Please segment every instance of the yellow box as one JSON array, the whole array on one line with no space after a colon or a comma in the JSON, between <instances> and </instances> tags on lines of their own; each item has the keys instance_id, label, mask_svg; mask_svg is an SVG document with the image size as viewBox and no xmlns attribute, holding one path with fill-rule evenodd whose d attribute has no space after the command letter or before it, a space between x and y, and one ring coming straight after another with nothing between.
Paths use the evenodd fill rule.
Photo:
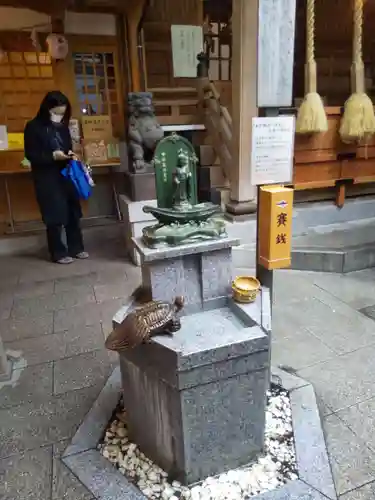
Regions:
<instances>
[{"instance_id":1,"label":"yellow box","mask_svg":"<svg viewBox=\"0 0 375 500\"><path fill-rule=\"evenodd\" d=\"M23 150L24 148L24 134L22 133L8 133L8 149L11 150Z\"/></svg>"},{"instance_id":2,"label":"yellow box","mask_svg":"<svg viewBox=\"0 0 375 500\"><path fill-rule=\"evenodd\" d=\"M261 187L259 191L259 213L258 218L259 224L258 239L258 263L262 266L269 270L289 267L291 263L292 214L293 212L293 197L294 193L293 189L277 185Z\"/></svg>"}]
</instances>

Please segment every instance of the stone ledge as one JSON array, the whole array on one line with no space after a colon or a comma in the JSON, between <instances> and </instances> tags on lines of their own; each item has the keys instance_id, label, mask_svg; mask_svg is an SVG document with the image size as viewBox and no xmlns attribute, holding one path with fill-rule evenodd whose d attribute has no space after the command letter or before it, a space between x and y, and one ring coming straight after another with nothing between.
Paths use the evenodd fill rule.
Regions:
<instances>
[{"instance_id":1,"label":"stone ledge","mask_svg":"<svg viewBox=\"0 0 375 500\"><path fill-rule=\"evenodd\" d=\"M116 367L108 379L101 392L78 429L71 442L63 454L63 458L90 450L95 450L112 415L119 401L122 389L120 368Z\"/></svg>"},{"instance_id":2,"label":"stone ledge","mask_svg":"<svg viewBox=\"0 0 375 500\"><path fill-rule=\"evenodd\" d=\"M366 244L364 245L352 246L339 249L330 249L303 247L296 248L292 250L292 263L291 268L295 270L301 270L321 272L344 273L370 268L375 266L375 249L373 244Z\"/></svg>"},{"instance_id":3,"label":"stone ledge","mask_svg":"<svg viewBox=\"0 0 375 500\"><path fill-rule=\"evenodd\" d=\"M298 470L300 479L289 483L283 487L252 497L253 500L337 500L337 495L335 489L319 413L314 391L311 384L298 377L273 367L272 372L274 380L290 392L292 407L292 413ZM62 459L65 464L96 498L102 498L108 500L145 500L145 496L135 487L102 456L97 448L112 413L120 397L121 387L119 368L117 367L112 374L65 452Z\"/></svg>"},{"instance_id":4,"label":"stone ledge","mask_svg":"<svg viewBox=\"0 0 375 500\"><path fill-rule=\"evenodd\" d=\"M133 238L132 240L135 247L141 255L142 262L148 263L151 262L161 260L177 258L198 254L202 254L219 250L231 248L240 244L240 240L237 238L222 237L224 238L196 242L180 245L173 247L162 246L158 248L150 248L145 245L144 244L141 239Z\"/></svg>"}]
</instances>

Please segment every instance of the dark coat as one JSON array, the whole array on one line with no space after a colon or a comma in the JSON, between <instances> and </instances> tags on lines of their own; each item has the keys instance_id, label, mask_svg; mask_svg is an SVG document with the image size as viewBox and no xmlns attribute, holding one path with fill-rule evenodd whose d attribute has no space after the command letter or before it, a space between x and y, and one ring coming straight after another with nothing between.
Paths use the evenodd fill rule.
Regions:
<instances>
[{"instance_id":1,"label":"dark coat","mask_svg":"<svg viewBox=\"0 0 375 500\"><path fill-rule=\"evenodd\" d=\"M68 164L63 161L54 161L53 156L53 151L59 149L67 153L72 149L72 144L69 129L66 125L62 124L58 126L60 144L56 143L54 129L55 125L45 123L37 117L27 123L24 132L25 154L31 165L32 175L35 187L36 196L45 226L61 225L66 226L71 218L81 218L82 214L78 195L73 184L61 174L61 170Z\"/></svg>"}]
</instances>

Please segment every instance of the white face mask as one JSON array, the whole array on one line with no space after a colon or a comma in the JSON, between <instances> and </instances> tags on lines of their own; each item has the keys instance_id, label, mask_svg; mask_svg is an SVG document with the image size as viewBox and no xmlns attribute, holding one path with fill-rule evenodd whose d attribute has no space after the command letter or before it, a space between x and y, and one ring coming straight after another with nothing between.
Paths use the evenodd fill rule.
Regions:
<instances>
[{"instance_id":1,"label":"white face mask","mask_svg":"<svg viewBox=\"0 0 375 500\"><path fill-rule=\"evenodd\" d=\"M58 114L51 112L50 114L50 118L53 123L61 123L63 119L63 115Z\"/></svg>"}]
</instances>

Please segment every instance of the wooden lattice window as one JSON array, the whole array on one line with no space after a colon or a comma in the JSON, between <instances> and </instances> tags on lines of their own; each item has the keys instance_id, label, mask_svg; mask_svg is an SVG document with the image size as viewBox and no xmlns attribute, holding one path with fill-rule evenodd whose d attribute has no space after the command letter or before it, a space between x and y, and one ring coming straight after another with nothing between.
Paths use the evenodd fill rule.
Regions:
<instances>
[{"instance_id":1,"label":"wooden lattice window","mask_svg":"<svg viewBox=\"0 0 375 500\"><path fill-rule=\"evenodd\" d=\"M226 81L231 80L231 67L232 53L230 24L226 22L211 22L208 29L205 34L205 39L209 49L208 53L209 57L209 79L217 81L217 80Z\"/></svg>"},{"instance_id":2,"label":"wooden lattice window","mask_svg":"<svg viewBox=\"0 0 375 500\"><path fill-rule=\"evenodd\" d=\"M10 51L5 53L0 61L0 123L6 125L9 132L22 132L26 122L34 117L39 108L40 104L46 93L54 88L53 70L50 56L46 53Z\"/></svg>"},{"instance_id":3,"label":"wooden lattice window","mask_svg":"<svg viewBox=\"0 0 375 500\"><path fill-rule=\"evenodd\" d=\"M112 121L113 129L116 134L121 134L123 127L123 117L121 111L119 102L120 96L116 62L114 53L109 52L74 52L73 54L75 81L76 93L81 114L96 115L110 115Z\"/></svg>"}]
</instances>

